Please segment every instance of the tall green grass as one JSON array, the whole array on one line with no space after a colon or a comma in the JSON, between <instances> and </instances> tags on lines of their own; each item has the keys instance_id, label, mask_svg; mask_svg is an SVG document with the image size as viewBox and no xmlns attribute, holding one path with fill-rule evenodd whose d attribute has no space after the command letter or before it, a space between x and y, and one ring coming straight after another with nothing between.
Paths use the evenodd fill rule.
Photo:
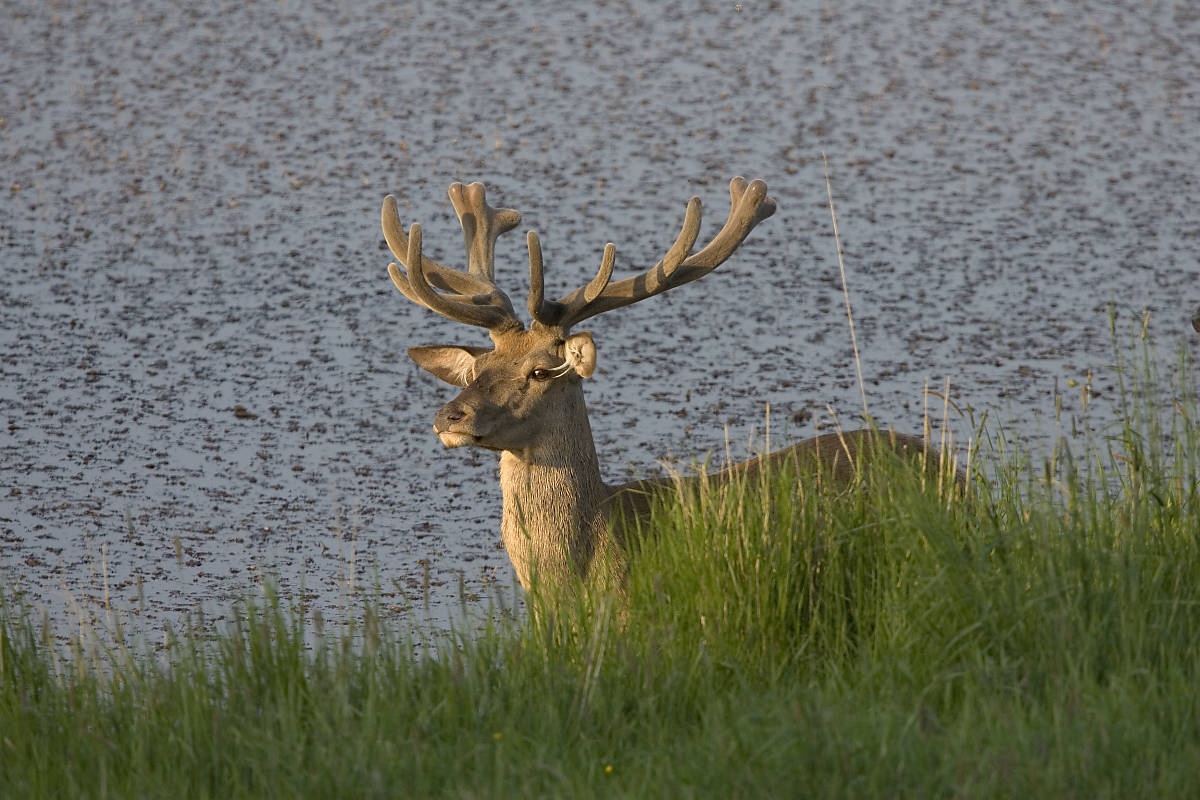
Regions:
<instances>
[{"instance_id":1,"label":"tall green grass","mask_svg":"<svg viewBox=\"0 0 1200 800\"><path fill-rule=\"evenodd\" d=\"M414 650L412 637L380 623L368 604L354 631L318 632L303 612L267 594L217 639L184 632L159 654L79 647L65 654L17 607L0 608L0 795L7 797L749 796L1200 796L1200 608L1200 450L1193 366L1184 357L1166 399L1149 354L1129 362L1118 348L1118 425L1036 459L1013 449L998 435L986 436L967 492L899 460L883 459L851 485L832 486L819 475L779 470L759 480L664 496L638 545L625 596L576 594L569 603L537 595L527 621L442 637Z\"/></svg>"}]
</instances>

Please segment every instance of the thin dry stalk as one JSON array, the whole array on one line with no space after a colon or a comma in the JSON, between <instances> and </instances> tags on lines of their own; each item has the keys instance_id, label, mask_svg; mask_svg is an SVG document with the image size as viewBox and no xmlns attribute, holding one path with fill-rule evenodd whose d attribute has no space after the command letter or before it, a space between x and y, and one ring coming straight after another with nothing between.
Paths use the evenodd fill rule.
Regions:
<instances>
[{"instance_id":1,"label":"thin dry stalk","mask_svg":"<svg viewBox=\"0 0 1200 800\"><path fill-rule=\"evenodd\" d=\"M869 418L867 402L861 362L858 349L845 270L832 193L827 157L823 151L824 171L827 187L827 194L831 215L836 249L849 328L862 400L864 418Z\"/></svg>"}]
</instances>

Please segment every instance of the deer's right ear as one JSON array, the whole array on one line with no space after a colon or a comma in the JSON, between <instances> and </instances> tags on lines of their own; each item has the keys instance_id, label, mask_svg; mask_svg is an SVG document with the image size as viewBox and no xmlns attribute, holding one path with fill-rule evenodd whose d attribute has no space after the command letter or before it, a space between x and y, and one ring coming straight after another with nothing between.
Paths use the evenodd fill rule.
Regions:
<instances>
[{"instance_id":1,"label":"deer's right ear","mask_svg":"<svg viewBox=\"0 0 1200 800\"><path fill-rule=\"evenodd\" d=\"M474 377L474 363L477 356L490 352L490 348L482 347L452 346L435 345L408 348L408 355L417 365L439 378L453 385L464 389Z\"/></svg>"},{"instance_id":2,"label":"deer's right ear","mask_svg":"<svg viewBox=\"0 0 1200 800\"><path fill-rule=\"evenodd\" d=\"M588 378L593 374L596 363L596 348L590 332L580 332L570 336L564 343L564 358L581 377Z\"/></svg>"}]
</instances>

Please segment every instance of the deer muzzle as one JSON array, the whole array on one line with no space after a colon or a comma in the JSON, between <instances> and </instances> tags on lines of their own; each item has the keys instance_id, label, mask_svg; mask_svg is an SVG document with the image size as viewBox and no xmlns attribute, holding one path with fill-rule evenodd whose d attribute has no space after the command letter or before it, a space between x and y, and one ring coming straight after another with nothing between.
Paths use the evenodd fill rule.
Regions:
<instances>
[{"instance_id":1,"label":"deer muzzle","mask_svg":"<svg viewBox=\"0 0 1200 800\"><path fill-rule=\"evenodd\" d=\"M435 416L433 428L445 447L459 447L477 444L480 434L476 429L476 415L473 408L469 405L462 403L460 399L456 399L441 408Z\"/></svg>"}]
</instances>

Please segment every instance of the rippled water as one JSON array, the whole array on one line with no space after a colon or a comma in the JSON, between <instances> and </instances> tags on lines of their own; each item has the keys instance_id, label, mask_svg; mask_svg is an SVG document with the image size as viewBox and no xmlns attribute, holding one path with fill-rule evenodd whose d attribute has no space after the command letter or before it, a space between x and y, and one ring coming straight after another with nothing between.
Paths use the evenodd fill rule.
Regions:
<instances>
[{"instance_id":1,"label":"rippled water","mask_svg":"<svg viewBox=\"0 0 1200 800\"><path fill-rule=\"evenodd\" d=\"M321 12L296 4L150 2L9 3L0 40L0 229L2 249L0 579L52 613L123 608L132 626L151 631L205 600L214 616L266 573L332 611L361 586L380 585L386 606L424 608L438 620L463 592L481 600L512 579L498 536L499 498L492 455L443 450L430 430L433 411L455 393L407 362L405 347L447 341L484 344L483 331L457 326L409 303L391 287L378 219L382 196L396 193L405 222L422 221L427 251L444 262L461 263L461 235L444 191L452 180L486 181L493 204L518 208L542 237L551 291L567 291L591 277L606 241L617 243L620 275L651 265L674 239L690 194L705 201L709 236L725 217L729 176L764 177L780 207L726 266L696 285L593 321L601 367L587 388L603 468L610 482L656 470L660 456L692 457L750 439L771 403L774 437L837 415L852 422L861 404L840 288L821 154L827 154L871 413L901 429L920 429L924 386L950 382L957 403L999 415L1034 446L1053 434L1056 380L1065 418L1080 412L1077 389L1092 371L1100 422L1111 387L1106 307L1114 299L1124 320L1150 310L1152 330L1168 345L1191 333L1187 321L1200 296L1200 19L1194 3L691 3L667 15L644 3L511 4L349 3ZM499 246L498 275L521 307L526 285L522 236L512 235Z\"/></svg>"}]
</instances>

